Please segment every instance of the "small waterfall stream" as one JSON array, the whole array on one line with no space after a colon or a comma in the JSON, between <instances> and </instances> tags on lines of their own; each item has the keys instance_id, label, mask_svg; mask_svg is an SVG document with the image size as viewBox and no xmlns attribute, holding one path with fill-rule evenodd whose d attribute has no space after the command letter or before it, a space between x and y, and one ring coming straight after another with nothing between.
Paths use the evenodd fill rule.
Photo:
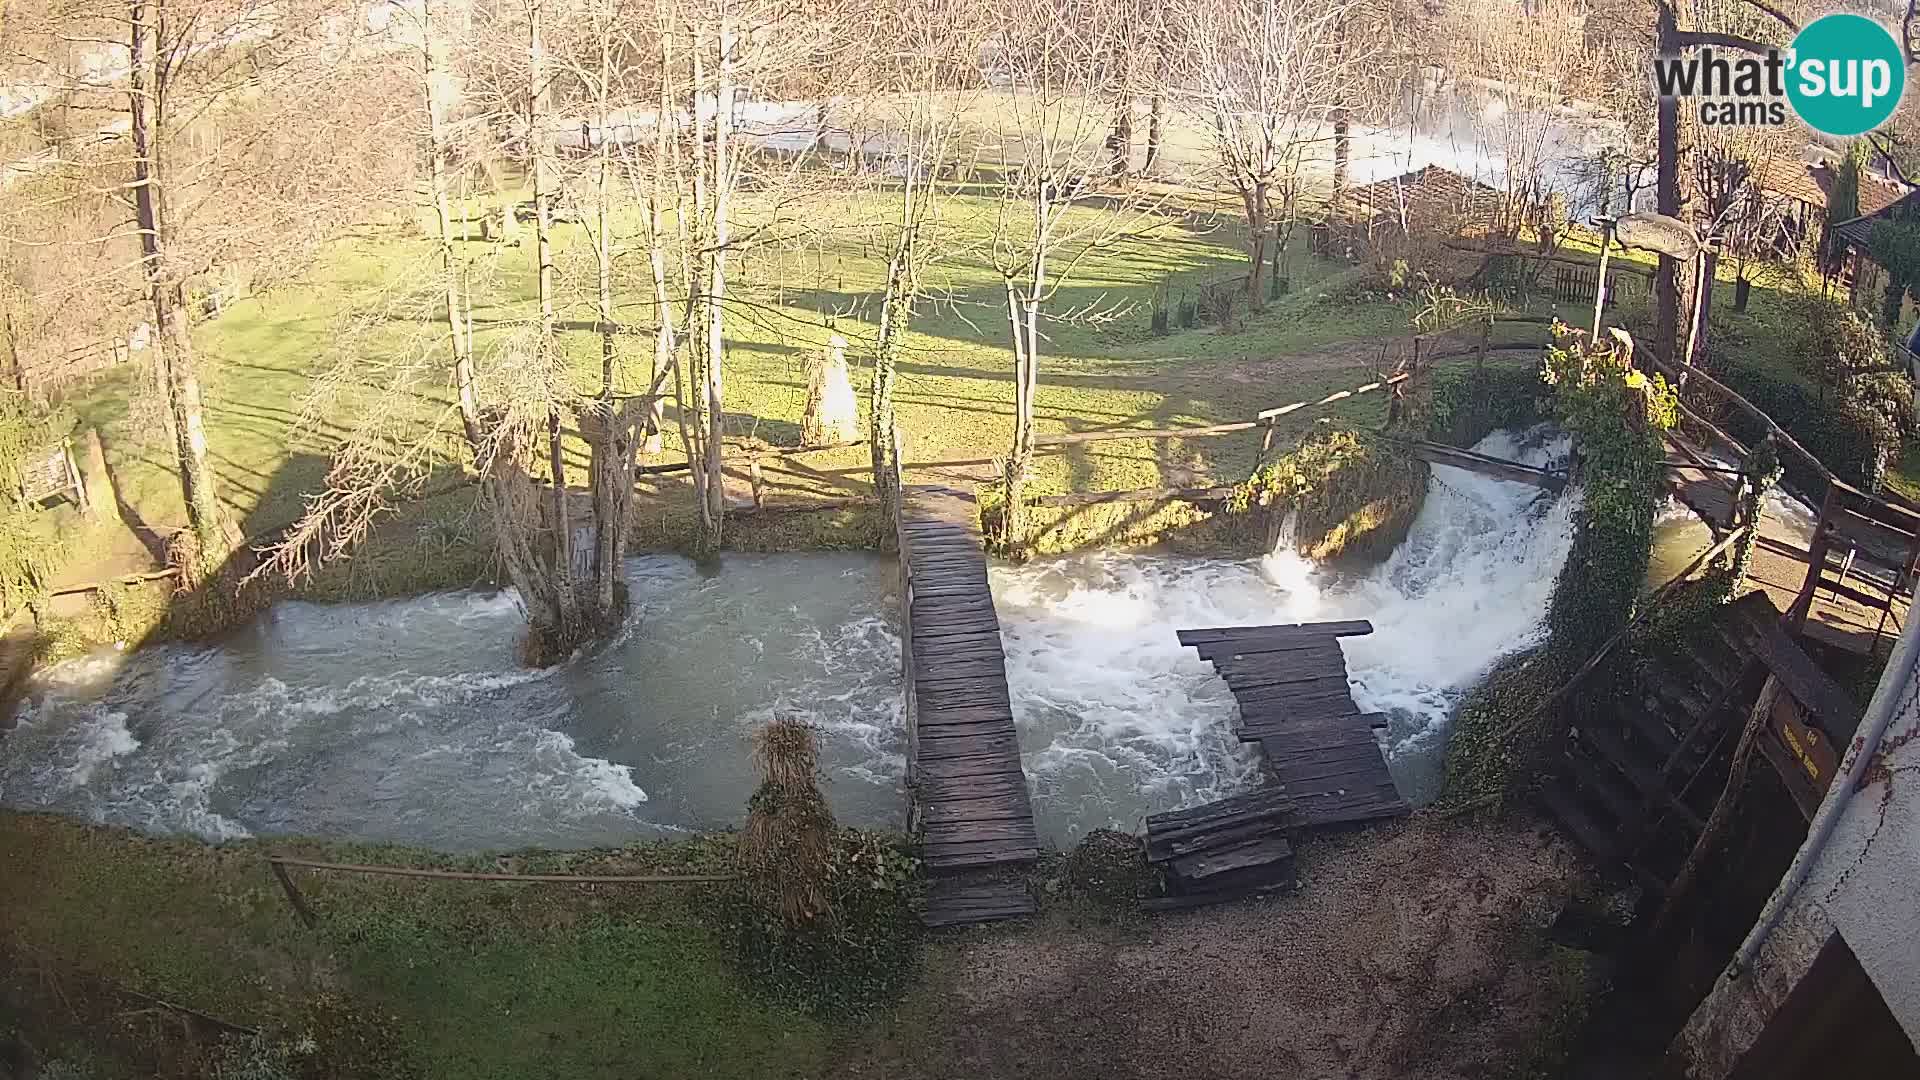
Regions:
<instances>
[{"instance_id":1,"label":"small waterfall stream","mask_svg":"<svg viewBox=\"0 0 1920 1080\"><path fill-rule=\"evenodd\" d=\"M1357 704L1390 714L1389 760L1404 795L1420 803L1436 794L1448 720L1461 693L1502 657L1538 640L1552 584L1570 546L1578 492L1554 496L1535 488L1444 467L1434 468L1426 501L1406 539L1388 559L1365 574L1341 577L1286 549L1255 560L1198 559L1146 554L1097 553L993 572L1015 706L1043 837L1062 843L1102 825L1132 830L1146 813L1215 798L1254 782L1258 766L1255 748L1239 744L1230 731L1235 702L1210 667L1176 641L1180 628L1362 618L1373 621L1374 635L1342 639ZM1545 466L1566 455L1566 439L1539 432L1493 434L1474 448L1483 453Z\"/></svg>"}]
</instances>

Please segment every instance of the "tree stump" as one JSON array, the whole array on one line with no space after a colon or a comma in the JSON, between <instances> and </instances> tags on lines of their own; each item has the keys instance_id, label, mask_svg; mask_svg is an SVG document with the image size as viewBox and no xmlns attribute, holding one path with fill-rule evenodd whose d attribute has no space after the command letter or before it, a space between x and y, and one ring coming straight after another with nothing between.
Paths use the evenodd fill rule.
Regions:
<instances>
[{"instance_id":1,"label":"tree stump","mask_svg":"<svg viewBox=\"0 0 1920 1080\"><path fill-rule=\"evenodd\" d=\"M857 405L851 386L845 354L846 340L836 333L831 338L825 353L812 359L808 366L808 388L800 435L801 446L812 447L845 445L858 439Z\"/></svg>"}]
</instances>

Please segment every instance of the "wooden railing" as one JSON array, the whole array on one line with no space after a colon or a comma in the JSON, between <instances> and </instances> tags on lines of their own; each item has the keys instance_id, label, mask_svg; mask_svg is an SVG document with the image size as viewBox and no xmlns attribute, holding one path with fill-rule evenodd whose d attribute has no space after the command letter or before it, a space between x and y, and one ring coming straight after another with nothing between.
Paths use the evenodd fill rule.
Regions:
<instances>
[{"instance_id":1,"label":"wooden railing","mask_svg":"<svg viewBox=\"0 0 1920 1080\"><path fill-rule=\"evenodd\" d=\"M1760 427L1784 453L1792 454L1807 466L1822 484L1821 500L1808 550L1794 552L1808 563L1806 576L1782 623L1791 633L1802 633L1823 589L1882 614L1875 638L1886 631L1898 598L1911 589L1920 563L1920 510L1869 494L1837 478L1827 466L1749 400L1695 366L1676 361L1655 366L1683 390L1701 391ZM1863 549L1871 553L1876 549L1893 554L1892 559L1880 559L1895 576L1885 591L1858 588L1848 582ZM1680 410L1685 420L1727 451L1744 460L1751 449L1683 402ZM1836 576L1829 577L1830 557L1840 548L1846 548ZM1745 479L1726 481L1738 500ZM1708 467L1704 461L1694 461L1695 467ZM1866 541L1862 531L1879 539Z\"/></svg>"}]
</instances>

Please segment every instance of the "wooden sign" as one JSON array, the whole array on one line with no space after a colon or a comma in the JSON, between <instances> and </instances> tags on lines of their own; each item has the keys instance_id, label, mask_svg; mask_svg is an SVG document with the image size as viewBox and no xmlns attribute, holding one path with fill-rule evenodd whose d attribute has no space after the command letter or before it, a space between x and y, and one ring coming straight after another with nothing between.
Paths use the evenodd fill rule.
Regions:
<instances>
[{"instance_id":1,"label":"wooden sign","mask_svg":"<svg viewBox=\"0 0 1920 1080\"><path fill-rule=\"evenodd\" d=\"M1838 755L1829 737L1817 727L1806 723L1802 706L1789 695L1783 694L1776 701L1769 715L1766 736L1761 740L1763 751L1776 768L1805 815L1810 817L1818 807L1837 770Z\"/></svg>"}]
</instances>

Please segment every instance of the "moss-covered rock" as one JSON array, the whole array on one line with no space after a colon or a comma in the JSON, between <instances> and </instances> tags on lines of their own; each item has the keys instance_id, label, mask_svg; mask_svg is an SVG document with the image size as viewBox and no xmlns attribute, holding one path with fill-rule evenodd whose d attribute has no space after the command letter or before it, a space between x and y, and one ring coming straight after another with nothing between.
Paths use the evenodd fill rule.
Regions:
<instances>
[{"instance_id":1,"label":"moss-covered rock","mask_svg":"<svg viewBox=\"0 0 1920 1080\"><path fill-rule=\"evenodd\" d=\"M1263 508L1267 515L1293 515L1295 549L1314 560L1376 561L1391 552L1405 537L1422 504L1426 489L1428 465L1396 450L1393 444L1354 429L1329 427L1310 434L1290 450L1260 466L1228 503L1239 514Z\"/></svg>"}]
</instances>

